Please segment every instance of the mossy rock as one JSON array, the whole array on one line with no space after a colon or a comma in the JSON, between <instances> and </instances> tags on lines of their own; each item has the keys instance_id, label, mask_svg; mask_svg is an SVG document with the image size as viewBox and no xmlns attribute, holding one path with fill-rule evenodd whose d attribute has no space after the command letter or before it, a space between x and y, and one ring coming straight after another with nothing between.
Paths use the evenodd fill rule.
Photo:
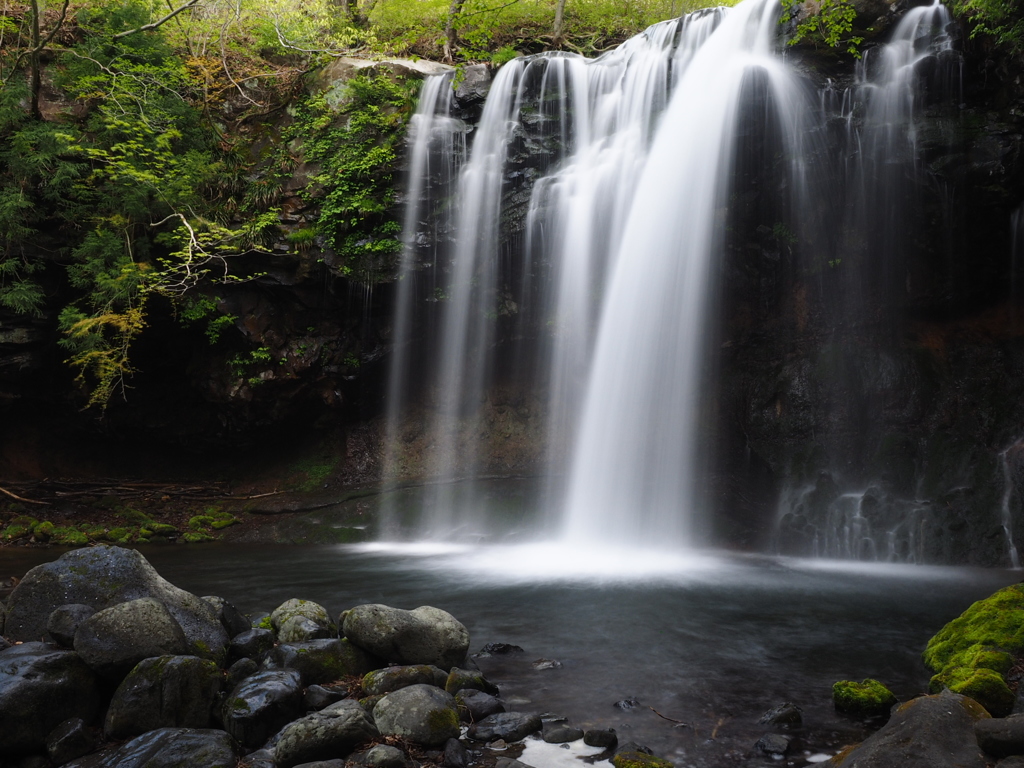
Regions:
<instances>
[{"instance_id":1,"label":"mossy rock","mask_svg":"<svg viewBox=\"0 0 1024 768\"><path fill-rule=\"evenodd\" d=\"M178 529L174 526L169 524L156 522L152 522L146 525L146 529L152 532L152 535L160 535L164 536L178 534Z\"/></svg>"},{"instance_id":2,"label":"mossy rock","mask_svg":"<svg viewBox=\"0 0 1024 768\"><path fill-rule=\"evenodd\" d=\"M975 700L995 717L1003 717L1011 713L1016 696L1009 688L1001 674L993 670L984 668L972 669L965 667L960 667L933 677L929 686L932 693L940 692L946 688Z\"/></svg>"},{"instance_id":3,"label":"mossy rock","mask_svg":"<svg viewBox=\"0 0 1024 768\"><path fill-rule=\"evenodd\" d=\"M833 700L837 711L855 716L872 717L886 714L897 702L895 695L882 683L873 679L866 679L859 683L847 680L836 682L833 686Z\"/></svg>"},{"instance_id":4,"label":"mossy rock","mask_svg":"<svg viewBox=\"0 0 1024 768\"><path fill-rule=\"evenodd\" d=\"M611 760L611 764L617 768L674 768L674 763L659 757L636 751L627 751L616 754Z\"/></svg>"},{"instance_id":5,"label":"mossy rock","mask_svg":"<svg viewBox=\"0 0 1024 768\"><path fill-rule=\"evenodd\" d=\"M32 535L34 529L40 522L34 518L27 516L20 516L13 518L0 534L0 537L5 541L12 541Z\"/></svg>"},{"instance_id":6,"label":"mossy rock","mask_svg":"<svg viewBox=\"0 0 1024 768\"><path fill-rule=\"evenodd\" d=\"M216 508L208 508L204 514L194 516L189 520L187 525L190 530L198 532L213 530L219 530L241 522L230 513L221 511Z\"/></svg>"},{"instance_id":7,"label":"mossy rock","mask_svg":"<svg viewBox=\"0 0 1024 768\"><path fill-rule=\"evenodd\" d=\"M1016 584L1002 589L985 599L974 603L959 617L950 622L930 640L923 655L925 663L936 673L931 680L930 689L936 693L946 687L976 700L996 717L1009 714L1014 698L1003 677L1013 665L1016 657L1024 653L1024 585Z\"/></svg>"},{"instance_id":8,"label":"mossy rock","mask_svg":"<svg viewBox=\"0 0 1024 768\"><path fill-rule=\"evenodd\" d=\"M66 527L58 526L53 528L51 539L52 542L60 545L79 546L84 546L88 544L90 540L86 534L71 526Z\"/></svg>"},{"instance_id":9,"label":"mossy rock","mask_svg":"<svg viewBox=\"0 0 1024 768\"><path fill-rule=\"evenodd\" d=\"M188 530L185 535L181 537L187 544L199 544L203 542L211 542L216 541L217 537L212 536L201 530Z\"/></svg>"}]
</instances>

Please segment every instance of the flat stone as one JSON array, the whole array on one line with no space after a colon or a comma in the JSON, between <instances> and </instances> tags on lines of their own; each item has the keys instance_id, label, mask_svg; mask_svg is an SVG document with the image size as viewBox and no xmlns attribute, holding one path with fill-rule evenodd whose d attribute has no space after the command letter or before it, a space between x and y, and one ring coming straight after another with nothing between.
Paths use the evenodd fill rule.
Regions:
<instances>
[{"instance_id":1,"label":"flat stone","mask_svg":"<svg viewBox=\"0 0 1024 768\"><path fill-rule=\"evenodd\" d=\"M488 716L478 723L470 727L467 736L476 741L490 742L496 739L502 739L508 742L518 741L533 733L541 730L542 726L541 718L537 715L517 712L506 712Z\"/></svg>"},{"instance_id":2,"label":"flat stone","mask_svg":"<svg viewBox=\"0 0 1024 768\"><path fill-rule=\"evenodd\" d=\"M998 758L1008 757L1016 755L1024 755L1024 714L1020 715L1011 715L1005 718L990 718L977 721L974 726L978 744L987 753Z\"/></svg>"}]
</instances>

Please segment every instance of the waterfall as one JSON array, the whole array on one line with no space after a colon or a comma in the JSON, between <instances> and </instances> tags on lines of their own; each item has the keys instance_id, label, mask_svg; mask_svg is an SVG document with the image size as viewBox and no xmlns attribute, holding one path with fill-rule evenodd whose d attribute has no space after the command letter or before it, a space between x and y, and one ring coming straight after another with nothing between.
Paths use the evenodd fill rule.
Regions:
<instances>
[{"instance_id":1,"label":"waterfall","mask_svg":"<svg viewBox=\"0 0 1024 768\"><path fill-rule=\"evenodd\" d=\"M853 305L872 292L904 290L903 264L914 185L919 184L917 116L960 86L947 11L939 4L908 10L886 44L867 50L851 89L825 88L815 100L805 79L776 52L778 0L746 0L732 8L714 8L660 23L597 59L555 52L518 58L499 69L474 129L452 117L451 76L426 81L411 140L410 182L388 410L386 464L392 488L400 480L425 482L412 525L398 510L386 516L386 526L420 538L477 540L489 535L487 475L543 474L541 509L547 520L534 533L575 543L685 548L699 542L707 526L702 468L708 458L702 434L718 336L713 318L726 254L749 246L735 240L744 209L742 184L757 176L766 187L753 224L829 267L807 270L825 280L829 270L838 270L837 326L858 322ZM780 519L799 520L804 552L856 558L920 561L927 508L916 500L885 501L883 519L872 511L876 494L862 478L850 478L849 485L815 507L821 520L780 510ZM828 170L827 187L812 179L811 165ZM437 168L442 146L459 159Z\"/></svg>"}]
</instances>

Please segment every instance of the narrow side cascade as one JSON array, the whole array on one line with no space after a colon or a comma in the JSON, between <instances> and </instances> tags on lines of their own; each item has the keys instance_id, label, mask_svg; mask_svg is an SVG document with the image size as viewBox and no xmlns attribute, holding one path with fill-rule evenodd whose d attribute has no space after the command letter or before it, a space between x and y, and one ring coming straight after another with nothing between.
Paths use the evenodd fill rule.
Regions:
<instances>
[{"instance_id":1,"label":"narrow side cascade","mask_svg":"<svg viewBox=\"0 0 1024 768\"><path fill-rule=\"evenodd\" d=\"M1018 439L1006 449L1000 453L1000 461L1003 475L1004 489L1001 504L1001 519L1003 531L1007 541L1007 554L1011 568L1021 568L1020 556L1014 540L1013 510L1012 505L1015 487L1011 461L1011 456L1019 463L1021 454L1024 449L1024 441Z\"/></svg>"}]
</instances>

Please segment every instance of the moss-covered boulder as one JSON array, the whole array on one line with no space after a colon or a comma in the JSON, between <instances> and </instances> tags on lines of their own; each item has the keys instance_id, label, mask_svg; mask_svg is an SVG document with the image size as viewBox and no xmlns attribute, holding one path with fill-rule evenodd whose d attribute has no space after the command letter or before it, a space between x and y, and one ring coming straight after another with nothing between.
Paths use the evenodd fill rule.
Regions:
<instances>
[{"instance_id":1,"label":"moss-covered boulder","mask_svg":"<svg viewBox=\"0 0 1024 768\"><path fill-rule=\"evenodd\" d=\"M635 751L624 751L617 754L612 758L611 763L616 768L674 768L674 763L664 759L643 752Z\"/></svg>"},{"instance_id":2,"label":"moss-covered boulder","mask_svg":"<svg viewBox=\"0 0 1024 768\"><path fill-rule=\"evenodd\" d=\"M930 689L934 693L946 688L974 699L995 716L1005 716L1013 708L1014 696L1003 677L1013 664L1016 657L1024 653L1024 584L1016 584L1002 589L991 596L972 605L959 617L950 622L929 641L923 657L926 664L936 673L931 680Z\"/></svg>"},{"instance_id":3,"label":"moss-covered boulder","mask_svg":"<svg viewBox=\"0 0 1024 768\"><path fill-rule=\"evenodd\" d=\"M837 711L860 717L870 717L886 715L897 702L895 695L882 683L873 679L866 679L860 682L846 680L836 682L833 686L833 700Z\"/></svg>"},{"instance_id":4,"label":"moss-covered boulder","mask_svg":"<svg viewBox=\"0 0 1024 768\"><path fill-rule=\"evenodd\" d=\"M317 603L299 599L290 599L274 610L271 615L271 623L280 643L291 643L338 636L338 628L331 620L326 609Z\"/></svg>"},{"instance_id":5,"label":"moss-covered boulder","mask_svg":"<svg viewBox=\"0 0 1024 768\"><path fill-rule=\"evenodd\" d=\"M374 706L373 717L381 734L407 740L425 747L442 747L450 738L459 738L460 728L454 698L446 692L432 685L416 684L387 694Z\"/></svg>"},{"instance_id":6,"label":"moss-covered boulder","mask_svg":"<svg viewBox=\"0 0 1024 768\"><path fill-rule=\"evenodd\" d=\"M368 695L386 694L411 685L424 684L443 687L448 677L444 671L432 665L407 665L388 667L370 671L363 678L362 685L364 692ZM449 693L456 693L449 690Z\"/></svg>"}]
</instances>

